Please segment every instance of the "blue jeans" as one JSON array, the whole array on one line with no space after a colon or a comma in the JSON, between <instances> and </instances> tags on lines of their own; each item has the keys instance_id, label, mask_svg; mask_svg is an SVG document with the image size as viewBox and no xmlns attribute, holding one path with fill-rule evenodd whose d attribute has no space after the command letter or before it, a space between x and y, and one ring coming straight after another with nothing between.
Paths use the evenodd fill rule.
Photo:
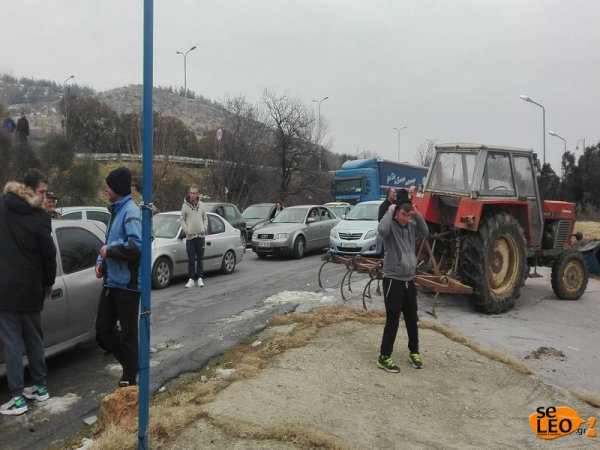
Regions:
<instances>
[{"instance_id":1,"label":"blue jeans","mask_svg":"<svg viewBox=\"0 0 600 450\"><path fill-rule=\"evenodd\" d=\"M192 239L186 240L186 248L188 259L188 277L191 279L196 280L203 277L203 262L205 246L205 237L199 237Z\"/></svg>"},{"instance_id":2,"label":"blue jeans","mask_svg":"<svg viewBox=\"0 0 600 450\"><path fill-rule=\"evenodd\" d=\"M41 312L31 312L27 313L0 311L0 338L4 347L4 359L6 367L8 386L13 398L22 395L24 387L24 378L22 348L24 344L29 364L29 371L35 385L46 386L46 369L41 318Z\"/></svg>"}]
</instances>

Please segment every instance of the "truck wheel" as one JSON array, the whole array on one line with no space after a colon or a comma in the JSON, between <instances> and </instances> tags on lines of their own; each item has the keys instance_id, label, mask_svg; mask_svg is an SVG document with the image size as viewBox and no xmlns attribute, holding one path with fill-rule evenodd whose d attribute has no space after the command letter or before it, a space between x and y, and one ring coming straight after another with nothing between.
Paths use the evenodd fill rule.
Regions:
<instances>
[{"instance_id":1,"label":"truck wheel","mask_svg":"<svg viewBox=\"0 0 600 450\"><path fill-rule=\"evenodd\" d=\"M560 255L553 265L551 275L551 281L553 290L559 299L568 300L577 300L582 296L586 289L588 282L588 272L584 257L580 252L573 250L569 250Z\"/></svg>"},{"instance_id":2,"label":"truck wheel","mask_svg":"<svg viewBox=\"0 0 600 450\"><path fill-rule=\"evenodd\" d=\"M305 242L303 236L298 236L300 237L297 237L294 243L293 256L296 259L302 259L304 255L305 249Z\"/></svg>"},{"instance_id":3,"label":"truck wheel","mask_svg":"<svg viewBox=\"0 0 600 450\"><path fill-rule=\"evenodd\" d=\"M520 296L520 289L526 274L526 244L523 231L517 220L505 212L501 212L484 218L478 232L469 236L463 241L462 274L467 284L473 287L472 302L477 309L488 314L496 314L505 312L513 307L515 300Z\"/></svg>"}]
</instances>

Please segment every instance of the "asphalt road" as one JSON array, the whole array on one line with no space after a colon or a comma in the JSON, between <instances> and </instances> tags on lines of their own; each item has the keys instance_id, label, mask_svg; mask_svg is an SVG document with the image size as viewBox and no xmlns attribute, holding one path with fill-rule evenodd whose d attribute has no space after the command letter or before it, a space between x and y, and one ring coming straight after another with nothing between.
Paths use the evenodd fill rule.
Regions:
<instances>
[{"instance_id":1,"label":"asphalt road","mask_svg":"<svg viewBox=\"0 0 600 450\"><path fill-rule=\"evenodd\" d=\"M265 326L265 321L270 315L293 310L296 304L262 304L266 298L284 291L318 291L317 276L322 254L311 254L300 260L274 259L260 260L249 250L233 275L209 274L205 277L206 287L185 289L185 279L177 280L169 289L152 292L152 334L151 389L155 391L167 381L182 373L199 369L211 358ZM542 269L543 278L528 280L514 309L503 315L489 316L474 312L465 297L441 296L436 306L437 320L452 327L480 344L496 348L523 359L551 383L565 388L580 388L600 392L597 370L600 360L597 350L600 309L600 280L592 279L584 296L579 301L563 301L556 299L550 286L549 271ZM0 417L0 448L44 448L74 434L84 427L83 419L97 413L101 399L107 394L113 392L120 376L116 360L100 351L93 343L50 359L48 363L48 385L54 400L58 400L50 414L40 406L32 407L27 414L17 417ZM429 318L425 311L431 310L432 296L420 295L420 315ZM557 352L526 359L541 347L546 347ZM0 379L0 400L9 399L5 379ZM375 296L370 308L383 308L382 297ZM339 267L331 272L331 279L336 280L344 271ZM398 338L398 349L406 340L402 326ZM350 303L354 306L362 305L355 295ZM338 295L340 282L337 289L332 289L327 295Z\"/></svg>"},{"instance_id":2,"label":"asphalt road","mask_svg":"<svg viewBox=\"0 0 600 450\"><path fill-rule=\"evenodd\" d=\"M310 254L301 260L273 258L259 260L253 252L248 250L232 275L206 273L204 288L184 288L187 279L176 280L168 289L152 291L152 327L151 390L155 391L167 381L182 373L200 369L209 359L265 326L267 318L271 315L293 310L295 305L263 305L263 300L282 291L316 290L317 272L323 253ZM83 419L96 414L102 398L116 389L120 376L120 369L113 357L100 350L93 342L48 360L48 389L55 402L50 414L41 407L31 406L28 413L18 417L0 416L0 449L44 448L74 434L85 426ZM0 382L0 398L3 403L10 398L5 377Z\"/></svg>"}]
</instances>

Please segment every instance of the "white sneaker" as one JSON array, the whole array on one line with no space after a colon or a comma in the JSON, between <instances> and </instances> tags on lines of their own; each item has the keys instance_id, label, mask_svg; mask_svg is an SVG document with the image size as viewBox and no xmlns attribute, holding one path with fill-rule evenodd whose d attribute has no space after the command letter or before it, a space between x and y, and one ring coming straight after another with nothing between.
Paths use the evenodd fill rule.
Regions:
<instances>
[{"instance_id":1,"label":"white sneaker","mask_svg":"<svg viewBox=\"0 0 600 450\"><path fill-rule=\"evenodd\" d=\"M187 288L193 287L195 286L195 282L194 280L190 278L185 286Z\"/></svg>"},{"instance_id":2,"label":"white sneaker","mask_svg":"<svg viewBox=\"0 0 600 450\"><path fill-rule=\"evenodd\" d=\"M0 406L0 414L7 415L19 415L24 413L28 411L27 404L24 396L20 396L17 398L12 398L6 403Z\"/></svg>"},{"instance_id":3,"label":"white sneaker","mask_svg":"<svg viewBox=\"0 0 600 450\"><path fill-rule=\"evenodd\" d=\"M202 278L199 278L197 281L197 286L200 287L204 287L204 284Z\"/></svg>"},{"instance_id":4,"label":"white sneaker","mask_svg":"<svg viewBox=\"0 0 600 450\"><path fill-rule=\"evenodd\" d=\"M48 400L50 397L47 390L46 386L41 386L33 385L35 386L25 387L23 393L23 394L27 399L34 400L42 402Z\"/></svg>"}]
</instances>

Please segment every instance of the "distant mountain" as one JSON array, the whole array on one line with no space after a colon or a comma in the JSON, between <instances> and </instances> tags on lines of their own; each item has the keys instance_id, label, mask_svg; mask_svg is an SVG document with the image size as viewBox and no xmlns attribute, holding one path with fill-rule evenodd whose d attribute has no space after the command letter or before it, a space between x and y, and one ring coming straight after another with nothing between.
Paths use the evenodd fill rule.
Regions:
<instances>
[{"instance_id":1,"label":"distant mountain","mask_svg":"<svg viewBox=\"0 0 600 450\"><path fill-rule=\"evenodd\" d=\"M23 110L29 118L33 140L38 135L62 131L61 118L58 112L57 104L63 98L63 85L49 80L40 80L25 78L18 78L5 74L0 74L0 102L13 117ZM153 109L161 115L177 117L185 123L198 136L204 135L207 130L218 128L222 124L226 112L222 105L202 97L187 99L188 105L187 118L185 111L185 99L172 88L155 88L153 92ZM123 114L142 111L142 85L132 85L101 92L96 92L88 86L81 86L73 82L65 84L70 93L80 96L95 96L118 113Z\"/></svg>"}]
</instances>

